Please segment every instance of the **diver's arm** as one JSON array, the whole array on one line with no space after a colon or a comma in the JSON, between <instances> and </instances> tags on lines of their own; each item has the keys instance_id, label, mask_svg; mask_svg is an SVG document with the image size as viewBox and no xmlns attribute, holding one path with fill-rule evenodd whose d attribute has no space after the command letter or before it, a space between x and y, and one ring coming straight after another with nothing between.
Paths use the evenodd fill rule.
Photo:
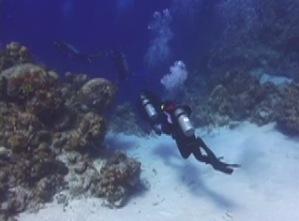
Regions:
<instances>
[{"instance_id":1,"label":"diver's arm","mask_svg":"<svg viewBox=\"0 0 299 221\"><path fill-rule=\"evenodd\" d=\"M159 124L155 123L157 124L152 124L152 128L156 134L160 136L161 134L162 136L162 128L161 124Z\"/></svg>"}]
</instances>

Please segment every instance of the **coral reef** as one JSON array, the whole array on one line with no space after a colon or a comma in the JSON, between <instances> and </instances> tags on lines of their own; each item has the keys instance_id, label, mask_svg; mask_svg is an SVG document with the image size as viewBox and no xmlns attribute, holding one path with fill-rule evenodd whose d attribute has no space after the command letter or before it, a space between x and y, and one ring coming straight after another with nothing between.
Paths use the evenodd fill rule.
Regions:
<instances>
[{"instance_id":1,"label":"coral reef","mask_svg":"<svg viewBox=\"0 0 299 221\"><path fill-rule=\"evenodd\" d=\"M96 188L96 192L98 196L102 196L106 198L107 202L105 203L109 206L115 207L119 207L123 206L128 197L128 193L132 188L136 188L139 182L139 177L141 170L141 164L132 158L128 158L125 154L121 153L117 153L109 159L103 166L100 171L100 180Z\"/></svg>"},{"instance_id":2,"label":"coral reef","mask_svg":"<svg viewBox=\"0 0 299 221\"><path fill-rule=\"evenodd\" d=\"M107 80L98 78L92 80L85 74L76 75L68 72L62 80L57 73L28 62L31 55L26 48L17 43L10 43L4 52L0 52L0 183L0 220L12 220L15 215L26 210L35 210L40 208L44 203L52 200L54 195L60 191L68 189L72 196L82 195L89 193L93 196L101 196L108 199L111 203L116 197L118 190L118 200L124 199L131 181L135 182L139 177L138 162L132 159L127 158L124 154L117 158L121 167L114 165L115 171L109 169L112 163L103 167L103 171L108 170L117 174L120 170L121 177L116 177L117 183L111 184L114 192L98 194L107 175L102 175L102 170L95 167L94 162L98 153L102 149L102 144L107 128L107 120L104 114L112 104L116 93L116 87ZM80 180L79 184L74 185L74 180ZM100 188L90 191L91 186ZM126 190L121 195L120 190ZM116 164L116 160L112 161Z\"/></svg>"},{"instance_id":3,"label":"coral reef","mask_svg":"<svg viewBox=\"0 0 299 221\"><path fill-rule=\"evenodd\" d=\"M287 87L283 88L282 89L281 91L282 99L280 103L277 107L277 111L276 118L278 124L278 128L279 128L285 132L290 134L297 135L299 134L299 85L297 84L292 84Z\"/></svg>"},{"instance_id":4,"label":"coral reef","mask_svg":"<svg viewBox=\"0 0 299 221\"><path fill-rule=\"evenodd\" d=\"M123 103L125 104L121 104L116 107L110 121L109 128L112 131L118 133L122 133L130 135L145 136L147 135L149 130L144 126L143 128L142 120L136 115L134 110L131 104L127 103Z\"/></svg>"},{"instance_id":5,"label":"coral reef","mask_svg":"<svg viewBox=\"0 0 299 221\"><path fill-rule=\"evenodd\" d=\"M189 100L192 104L194 112L194 119L196 124L201 126L206 125L229 125L239 121L246 120L262 125L272 122L276 122L279 129L290 134L299 135L299 111L298 107L299 93L299 85L294 83L289 83L281 85L276 85L270 82L262 84L256 77L245 73L233 72L228 72L227 74L212 82L210 86L211 87L210 94L205 98L200 96L200 106L197 105L198 101Z\"/></svg>"},{"instance_id":6,"label":"coral reef","mask_svg":"<svg viewBox=\"0 0 299 221\"><path fill-rule=\"evenodd\" d=\"M80 117L80 120L72 130L70 130L54 133L54 146L57 148L61 148L69 150L84 150L84 148L88 148L100 145L104 137L106 129L105 123L103 117L100 116L92 112L84 114Z\"/></svg>"},{"instance_id":7,"label":"coral reef","mask_svg":"<svg viewBox=\"0 0 299 221\"><path fill-rule=\"evenodd\" d=\"M68 173L68 168L61 162L55 159L55 155L51 151L49 147L45 144L41 144L35 149L26 151L9 153L1 157L0 161L1 169L0 175L1 203L0 202L1 211L8 216L11 216L28 209L34 210L39 208L41 204L50 201L53 195L64 186L64 181L63 177ZM10 150L8 148L2 147L4 148Z\"/></svg>"},{"instance_id":8,"label":"coral reef","mask_svg":"<svg viewBox=\"0 0 299 221\"><path fill-rule=\"evenodd\" d=\"M88 81L82 86L79 92L80 102L87 107L95 111L100 113L107 109L109 105L110 106L114 96L116 92L116 88L108 81L104 79L100 78L96 78Z\"/></svg>"},{"instance_id":9,"label":"coral reef","mask_svg":"<svg viewBox=\"0 0 299 221\"><path fill-rule=\"evenodd\" d=\"M27 47L24 46L16 42L12 42L6 46L6 48L4 51L0 52L0 71L4 70L17 64L19 64L31 62L31 55Z\"/></svg>"},{"instance_id":10,"label":"coral reef","mask_svg":"<svg viewBox=\"0 0 299 221\"><path fill-rule=\"evenodd\" d=\"M299 2L295 0L289 0L285 1L279 0L274 1L268 0L264 1L250 0L229 0L218 3L217 10L217 15L221 17L223 31L219 40L212 49L209 58L208 66L212 74L221 74L233 69L239 71L246 71L256 68L262 68L265 72L275 74L284 74L290 77L298 79L298 61L299 55L298 51L299 41L299 30L298 25L299 19L298 15L299 9Z\"/></svg>"},{"instance_id":11,"label":"coral reef","mask_svg":"<svg viewBox=\"0 0 299 221\"><path fill-rule=\"evenodd\" d=\"M229 124L234 121L249 120L261 125L270 122L276 122L278 127L289 134L298 134L298 111L296 107L298 97L297 90L299 59L299 33L298 22L299 2L295 0L284 1L280 0L273 1L267 0L263 1L251 0L228 0L218 2L215 6L215 12L214 16L219 21L218 25L221 29L218 39L202 62L205 66L200 68L206 72L205 76L198 74L190 76L192 82L197 83L187 92L196 97L195 101L190 101L194 106L196 122L200 125L221 125ZM278 85L274 81L264 83L259 81L258 76L251 76L256 70L271 77L283 76L286 84ZM209 94L198 96L200 83L205 80L209 85L204 92ZM201 106L195 105L200 101Z\"/></svg>"},{"instance_id":12,"label":"coral reef","mask_svg":"<svg viewBox=\"0 0 299 221\"><path fill-rule=\"evenodd\" d=\"M71 197L76 197L82 195L87 196L85 197L91 196L104 198L103 205L113 208L118 208L124 206L131 194L137 191L139 186L141 183L139 178L141 170L141 163L132 158L129 158L126 154L119 152L109 154L108 160L99 160L91 161L87 155L82 155L77 152L72 152L60 156L62 161L68 165L69 173L66 177L70 194L71 192Z\"/></svg>"}]
</instances>

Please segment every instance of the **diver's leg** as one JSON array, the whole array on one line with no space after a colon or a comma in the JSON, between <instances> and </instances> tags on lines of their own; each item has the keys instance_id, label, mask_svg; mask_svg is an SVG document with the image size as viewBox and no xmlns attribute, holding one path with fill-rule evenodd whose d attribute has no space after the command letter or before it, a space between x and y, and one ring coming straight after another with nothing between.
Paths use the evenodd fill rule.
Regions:
<instances>
[{"instance_id":1,"label":"diver's leg","mask_svg":"<svg viewBox=\"0 0 299 221\"><path fill-rule=\"evenodd\" d=\"M190 147L191 151L196 159L199 161L203 162L207 162L207 156L202 153L199 143L195 141L194 140L193 145Z\"/></svg>"},{"instance_id":2,"label":"diver's leg","mask_svg":"<svg viewBox=\"0 0 299 221\"><path fill-rule=\"evenodd\" d=\"M231 174L233 171L233 169L229 167L232 166L237 166L235 165L227 164L220 161L216 156L207 146L203 141L202 139L197 137L195 140L194 144L192 147L192 152L195 158L199 161L204 162L211 165L214 169L219 170L227 174ZM205 153L203 155L202 148Z\"/></svg>"},{"instance_id":3,"label":"diver's leg","mask_svg":"<svg viewBox=\"0 0 299 221\"><path fill-rule=\"evenodd\" d=\"M185 159L187 159L191 154L192 153L189 147L186 143L181 140L177 139L175 139L176 141L176 143L180 152L181 156Z\"/></svg>"},{"instance_id":4,"label":"diver's leg","mask_svg":"<svg viewBox=\"0 0 299 221\"><path fill-rule=\"evenodd\" d=\"M192 145L190 147L191 151L196 159L199 161L203 162L210 163L211 159L217 159L217 157L215 155L208 147L200 137L196 137L194 136L192 141Z\"/></svg>"}]
</instances>

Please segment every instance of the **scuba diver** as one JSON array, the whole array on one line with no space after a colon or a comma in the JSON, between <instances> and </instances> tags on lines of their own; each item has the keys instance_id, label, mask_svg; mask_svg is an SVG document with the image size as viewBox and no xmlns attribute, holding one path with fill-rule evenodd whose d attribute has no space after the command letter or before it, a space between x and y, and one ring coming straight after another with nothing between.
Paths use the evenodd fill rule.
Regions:
<instances>
[{"instance_id":1,"label":"scuba diver","mask_svg":"<svg viewBox=\"0 0 299 221\"><path fill-rule=\"evenodd\" d=\"M68 43L64 42L55 41L54 44L55 47L60 51L69 57L69 58L74 59L88 63L90 63L94 62L94 60L103 56L103 54L102 53L92 54L85 54L83 53L78 49L72 45Z\"/></svg>"},{"instance_id":2,"label":"scuba diver","mask_svg":"<svg viewBox=\"0 0 299 221\"><path fill-rule=\"evenodd\" d=\"M169 101L161 102L160 99L151 93L146 91L145 91L140 94L139 101L141 105L144 114L151 125L156 134L160 135L163 133L170 135L175 140L178 147L180 153L183 158L187 159L192 153L198 161L206 163L211 165L214 169L222 172L228 174L232 174L234 168L239 167L239 164L230 164L222 162L221 158L217 158L210 148L209 148L201 138L195 136L195 130L191 122L189 117L191 113L191 109L189 106L177 105L174 101Z\"/></svg>"},{"instance_id":3,"label":"scuba diver","mask_svg":"<svg viewBox=\"0 0 299 221\"><path fill-rule=\"evenodd\" d=\"M64 54L68 57L72 59L87 63L93 63L96 59L101 58L106 58L111 59L116 69L118 77L119 82L122 82L126 80L131 76L132 76L132 72L130 71L128 63L126 57L124 53L118 50L103 51L96 54L85 54L69 43L56 41L55 40L54 45L60 52Z\"/></svg>"},{"instance_id":4,"label":"scuba diver","mask_svg":"<svg viewBox=\"0 0 299 221\"><path fill-rule=\"evenodd\" d=\"M112 50L106 55L111 57L113 61L118 74L118 78L120 82L127 80L132 74L129 68L129 66L125 55L123 52L116 50Z\"/></svg>"}]
</instances>

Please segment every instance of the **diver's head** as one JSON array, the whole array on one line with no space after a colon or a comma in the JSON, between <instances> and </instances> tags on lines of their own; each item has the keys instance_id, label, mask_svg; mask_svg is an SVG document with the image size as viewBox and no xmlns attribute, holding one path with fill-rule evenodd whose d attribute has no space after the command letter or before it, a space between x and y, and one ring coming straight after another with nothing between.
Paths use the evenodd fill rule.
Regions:
<instances>
[{"instance_id":1,"label":"diver's head","mask_svg":"<svg viewBox=\"0 0 299 221\"><path fill-rule=\"evenodd\" d=\"M164 112L172 113L176 110L177 106L175 102L169 100L164 102L163 103L161 106L161 110Z\"/></svg>"}]
</instances>

